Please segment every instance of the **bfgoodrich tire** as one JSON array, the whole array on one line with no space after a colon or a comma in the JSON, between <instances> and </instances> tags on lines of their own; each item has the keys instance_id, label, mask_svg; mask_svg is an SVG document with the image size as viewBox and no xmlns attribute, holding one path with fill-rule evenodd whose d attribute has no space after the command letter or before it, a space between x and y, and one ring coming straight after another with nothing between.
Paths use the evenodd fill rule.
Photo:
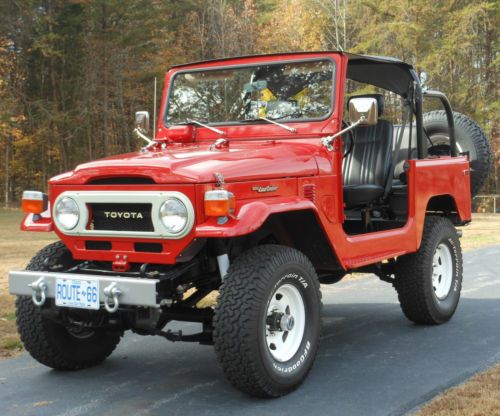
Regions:
<instances>
[{"instance_id":1,"label":"bfgoodrich tire","mask_svg":"<svg viewBox=\"0 0 500 416\"><path fill-rule=\"evenodd\" d=\"M226 376L235 387L246 393L260 397L277 397L288 393L298 387L308 374L314 361L319 343L321 299L318 278L310 261L299 251L286 247L274 245L264 245L249 250L238 257L233 263L221 286L214 318L214 341L216 354Z\"/></svg>"},{"instance_id":2,"label":"bfgoodrich tire","mask_svg":"<svg viewBox=\"0 0 500 416\"><path fill-rule=\"evenodd\" d=\"M488 139L478 124L468 117L458 112L453 112L455 131L455 135L457 146L459 152L468 152L469 156L471 171L470 175L471 189L471 195L474 196L478 194L486 181L490 172L492 165L492 150ZM449 142L447 118L445 111L433 111L423 114L423 123L425 130L433 144L435 148L449 151ZM429 152L433 152L430 147Z\"/></svg>"},{"instance_id":3,"label":"bfgoodrich tire","mask_svg":"<svg viewBox=\"0 0 500 416\"><path fill-rule=\"evenodd\" d=\"M406 317L417 324L435 325L448 321L454 314L459 301L462 283L462 255L460 243L455 227L447 218L430 216L426 219L420 248L417 252L398 258L396 265L395 287L397 291L401 307Z\"/></svg>"},{"instance_id":4,"label":"bfgoodrich tire","mask_svg":"<svg viewBox=\"0 0 500 416\"><path fill-rule=\"evenodd\" d=\"M60 370L77 370L97 365L110 355L120 341L121 333L117 332L110 332L103 329L76 331L70 331L64 326L46 318L43 314L42 308L34 304L31 297L19 296L16 302L16 320L19 333L25 348L35 360L49 367ZM71 254L60 241L47 246L37 253L27 266L27 270L38 271L46 271L52 268L62 269L67 268L72 262ZM93 311L75 312L92 314L98 313ZM71 308L64 311L71 314ZM50 308L50 303L43 308Z\"/></svg>"}]
</instances>

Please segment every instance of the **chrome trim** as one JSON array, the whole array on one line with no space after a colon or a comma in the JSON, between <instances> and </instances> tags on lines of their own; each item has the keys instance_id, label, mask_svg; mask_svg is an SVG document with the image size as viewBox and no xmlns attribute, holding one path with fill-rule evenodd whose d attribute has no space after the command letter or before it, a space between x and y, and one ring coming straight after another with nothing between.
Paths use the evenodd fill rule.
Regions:
<instances>
[{"instance_id":1,"label":"chrome trim","mask_svg":"<svg viewBox=\"0 0 500 416\"><path fill-rule=\"evenodd\" d=\"M60 273L37 271L11 271L9 274L9 292L14 295L20 295L33 296L33 286L38 282L43 282L45 287L44 291L46 298L55 298L55 294L56 278L62 278L88 280L88 279L97 280L99 283L99 291L101 302L104 305L109 296L118 299L118 291L120 292L119 297L119 305L134 305L141 306L158 307L156 286L159 280L155 279L143 279L84 274ZM114 289L110 293L110 287Z\"/></svg>"},{"instance_id":2,"label":"chrome trim","mask_svg":"<svg viewBox=\"0 0 500 416\"><path fill-rule=\"evenodd\" d=\"M179 239L184 237L191 231L194 224L194 209L192 204L188 197L182 193L174 191L67 191L59 195L53 206L57 206L58 201L65 197L69 197L73 199L79 207L80 213L80 218L76 226L72 230L67 230L61 225L56 217L53 209L52 216L59 231L66 235L73 236L116 237L158 238ZM89 220L89 215L87 207L88 203L148 203L152 205L151 215L154 231L150 232L102 230L90 230L85 228ZM159 214L161 205L169 198L175 198L181 201L186 207L188 214L188 220L184 229L178 234L169 233L162 224Z\"/></svg>"},{"instance_id":3,"label":"chrome trim","mask_svg":"<svg viewBox=\"0 0 500 416\"><path fill-rule=\"evenodd\" d=\"M43 201L46 197L47 199L47 195L42 192L39 191L25 190L22 195L22 199L33 200L38 200Z\"/></svg>"},{"instance_id":4,"label":"chrome trim","mask_svg":"<svg viewBox=\"0 0 500 416\"><path fill-rule=\"evenodd\" d=\"M190 64L174 65L168 71L174 70L170 78L168 87L165 108L162 117L164 124L167 128L173 125L178 125L169 123L168 115L171 99L172 86L176 76L183 73L190 73L223 70L231 70L243 68L271 65L281 65L291 63L299 63L321 61L330 61L332 64L332 88L330 110L326 116L318 118L286 120L287 123L300 122L317 122L327 120L334 114L335 108L337 65L337 61L330 56L324 56L296 58L272 59L283 54L272 54L265 56L270 59L258 63L228 64L224 64L224 62L233 59L250 58L254 56L245 56L230 58L218 59L210 61L206 61L194 62L197 64L204 64L218 61L222 61L220 65L210 66L205 66L197 68L189 68ZM235 126L248 125L241 121L226 121L222 122L210 123L211 126ZM307 55L309 52L301 52L297 53Z\"/></svg>"}]
</instances>

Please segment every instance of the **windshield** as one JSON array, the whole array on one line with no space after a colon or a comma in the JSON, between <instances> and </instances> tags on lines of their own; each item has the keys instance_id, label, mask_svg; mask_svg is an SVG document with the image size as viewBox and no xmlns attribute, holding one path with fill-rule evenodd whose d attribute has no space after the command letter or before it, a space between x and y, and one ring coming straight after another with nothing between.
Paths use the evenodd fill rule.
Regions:
<instances>
[{"instance_id":1,"label":"windshield","mask_svg":"<svg viewBox=\"0 0 500 416\"><path fill-rule=\"evenodd\" d=\"M296 121L326 118L333 109L334 63L329 60L312 61L248 66L240 68L228 68L178 73L171 84L166 120L167 125L189 123L194 121L212 124L238 123L258 120L263 117L274 120L289 121Z\"/></svg>"}]
</instances>

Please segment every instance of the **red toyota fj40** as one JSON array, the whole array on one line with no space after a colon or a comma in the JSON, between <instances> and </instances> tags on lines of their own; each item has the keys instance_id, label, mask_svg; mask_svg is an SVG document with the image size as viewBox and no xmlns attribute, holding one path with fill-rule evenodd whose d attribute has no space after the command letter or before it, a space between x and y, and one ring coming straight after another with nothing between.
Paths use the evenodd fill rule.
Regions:
<instances>
[{"instance_id":1,"label":"red toyota fj40","mask_svg":"<svg viewBox=\"0 0 500 416\"><path fill-rule=\"evenodd\" d=\"M471 222L471 194L477 193L488 174L492 151L480 128L464 115L453 113L443 93L424 91L413 67L397 59L355 55L339 52L323 52L256 56L200 62L174 67L166 74L164 92L154 139L148 139L149 113L137 112L135 133L148 143L141 151L86 163L49 180L48 194L26 190L21 203L27 214L22 224L23 231L54 231L61 240L44 248L31 261L26 270L9 272L10 290L17 298L17 323L24 346L36 360L55 369L74 370L96 365L112 353L126 329L142 335L158 335L173 341L193 341L213 345L227 378L239 389L256 396L282 396L297 387L311 369L319 344L321 299L320 284L334 283L352 271L373 273L395 286L405 317L418 324L440 324L450 320L458 304L462 280L462 256L457 227ZM171 321L200 322L201 332L193 334L163 329ZM423 98L439 98L445 110L423 114ZM195 306L213 290L219 290L216 306L202 308ZM355 94L361 89L379 93Z\"/></svg>"}]
</instances>

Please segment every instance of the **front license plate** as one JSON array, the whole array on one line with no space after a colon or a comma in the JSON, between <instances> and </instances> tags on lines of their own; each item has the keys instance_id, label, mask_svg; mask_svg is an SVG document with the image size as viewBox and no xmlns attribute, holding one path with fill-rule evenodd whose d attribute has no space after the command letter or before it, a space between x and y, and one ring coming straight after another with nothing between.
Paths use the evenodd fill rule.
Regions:
<instances>
[{"instance_id":1,"label":"front license plate","mask_svg":"<svg viewBox=\"0 0 500 416\"><path fill-rule=\"evenodd\" d=\"M82 279L60 278L56 278L55 299L56 306L98 310L100 305L99 298L99 281L92 279Z\"/></svg>"}]
</instances>

